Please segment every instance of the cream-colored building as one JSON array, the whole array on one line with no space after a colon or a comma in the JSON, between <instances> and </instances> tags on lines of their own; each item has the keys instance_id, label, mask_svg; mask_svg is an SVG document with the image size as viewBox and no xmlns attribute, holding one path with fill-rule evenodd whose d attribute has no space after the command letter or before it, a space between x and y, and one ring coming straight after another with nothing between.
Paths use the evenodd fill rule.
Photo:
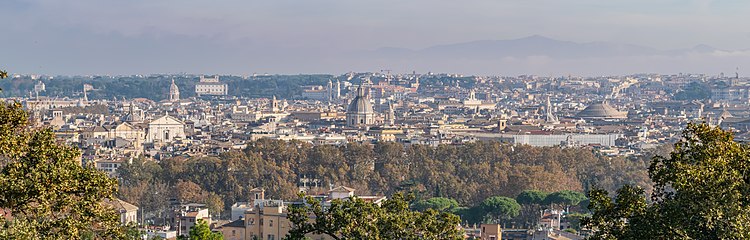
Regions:
<instances>
[{"instance_id":1,"label":"cream-colored building","mask_svg":"<svg viewBox=\"0 0 750 240\"><path fill-rule=\"evenodd\" d=\"M250 189L250 202L254 205L250 209L246 210L243 218L226 224L216 229L222 232L225 239L240 240L242 239L247 240L259 239L266 240L276 240L283 239L292 228L291 222L287 218L287 207L282 200L269 200L264 198L264 189L260 188ZM354 189L343 187L339 187L329 191L328 199L344 198L354 196ZM307 234L308 239L323 240L335 239L329 235ZM384 199L384 197L361 197L366 201L378 203Z\"/></svg>"},{"instance_id":2,"label":"cream-colored building","mask_svg":"<svg viewBox=\"0 0 750 240\"><path fill-rule=\"evenodd\" d=\"M145 132L143 129L139 128L132 124L125 122L113 126L107 130L109 130L108 136L110 139L119 138L126 139L131 141L142 142L145 138Z\"/></svg>"},{"instance_id":3,"label":"cream-colored building","mask_svg":"<svg viewBox=\"0 0 750 240\"><path fill-rule=\"evenodd\" d=\"M199 82L195 86L195 92L197 96L206 95L227 95L228 91L228 87L227 84L220 83L219 76L209 77L201 76Z\"/></svg>"},{"instance_id":4,"label":"cream-colored building","mask_svg":"<svg viewBox=\"0 0 750 240\"><path fill-rule=\"evenodd\" d=\"M185 123L169 115L164 116L156 119L148 123L148 127L147 131L146 142L154 142L169 143L177 139L184 139L186 135L185 132Z\"/></svg>"},{"instance_id":5,"label":"cream-colored building","mask_svg":"<svg viewBox=\"0 0 750 240\"><path fill-rule=\"evenodd\" d=\"M193 226L197 225L198 220L203 220L210 226L212 221L207 208L202 204L188 204L180 206L180 209L176 209L172 215L171 220L172 231L173 230L177 231L177 235L183 235L187 236L190 230Z\"/></svg>"},{"instance_id":6,"label":"cream-colored building","mask_svg":"<svg viewBox=\"0 0 750 240\"><path fill-rule=\"evenodd\" d=\"M480 239L485 240L499 240L503 239L502 236L502 229L500 225L501 224L481 224L481 226Z\"/></svg>"},{"instance_id":7,"label":"cream-colored building","mask_svg":"<svg viewBox=\"0 0 750 240\"><path fill-rule=\"evenodd\" d=\"M223 233L222 234L224 240L246 240L246 234L245 230L246 230L244 223L244 219L238 219L223 225L213 230Z\"/></svg>"},{"instance_id":8,"label":"cream-colored building","mask_svg":"<svg viewBox=\"0 0 750 240\"><path fill-rule=\"evenodd\" d=\"M132 223L135 224L138 222L137 213L139 208L136 206L116 198L112 200L108 199L105 199L104 204L113 207L117 212L120 216L120 222L124 225Z\"/></svg>"}]
</instances>

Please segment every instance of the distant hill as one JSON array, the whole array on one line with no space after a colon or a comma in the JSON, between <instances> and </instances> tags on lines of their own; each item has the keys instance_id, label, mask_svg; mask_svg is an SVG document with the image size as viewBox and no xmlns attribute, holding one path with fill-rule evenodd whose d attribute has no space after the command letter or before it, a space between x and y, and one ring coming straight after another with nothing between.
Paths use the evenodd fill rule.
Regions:
<instances>
[{"instance_id":1,"label":"distant hill","mask_svg":"<svg viewBox=\"0 0 750 240\"><path fill-rule=\"evenodd\" d=\"M673 49L661 49L631 44L608 42L576 42L560 40L535 35L518 39L502 40L483 40L433 46L419 49L409 49L391 47L357 53L358 57L350 60L347 65L371 67L379 66L398 71L423 71L456 72L471 74L502 74L512 75L519 74L566 75L570 74L594 76L639 73L699 73L718 74L722 72L734 72L736 68L743 69L750 69L750 50L724 50L701 44L691 48Z\"/></svg>"},{"instance_id":2,"label":"distant hill","mask_svg":"<svg viewBox=\"0 0 750 240\"><path fill-rule=\"evenodd\" d=\"M411 57L440 58L465 58L478 60L542 56L560 59L591 58L623 57L660 55L668 56L680 55L688 53L708 53L720 50L710 46L701 44L693 48L670 50L659 50L654 48L636 45L607 42L595 42L579 43L554 39L537 35L522 38L507 40L483 40L452 44L434 46L418 50L413 50L402 48L381 48L374 52L380 57Z\"/></svg>"}]
</instances>

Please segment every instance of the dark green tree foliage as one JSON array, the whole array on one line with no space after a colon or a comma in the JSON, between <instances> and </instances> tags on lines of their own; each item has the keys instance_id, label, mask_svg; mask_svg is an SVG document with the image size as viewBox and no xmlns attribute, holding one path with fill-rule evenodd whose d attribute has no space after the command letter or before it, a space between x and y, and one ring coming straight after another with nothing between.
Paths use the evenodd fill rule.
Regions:
<instances>
[{"instance_id":1,"label":"dark green tree foliage","mask_svg":"<svg viewBox=\"0 0 750 240\"><path fill-rule=\"evenodd\" d=\"M586 195L580 192L573 191L567 190L564 190L556 192L547 195L543 202L548 205L557 205L562 207L567 210L569 207L577 205L581 202L587 199Z\"/></svg>"},{"instance_id":2,"label":"dark green tree foliage","mask_svg":"<svg viewBox=\"0 0 750 240\"><path fill-rule=\"evenodd\" d=\"M647 203L644 191L638 187L627 186L619 189L614 199L609 197L607 191L595 190L589 193L591 201L589 208L594 214L587 221L588 225L598 230L593 238L601 239L750 239L750 179L750 158L747 144L735 143L733 133L703 124L689 124L683 134L683 139L675 144L675 151L668 157L655 156L649 169L649 174L654 183L651 203Z\"/></svg>"},{"instance_id":3,"label":"dark green tree foliage","mask_svg":"<svg viewBox=\"0 0 750 240\"><path fill-rule=\"evenodd\" d=\"M172 76L154 76L142 77L134 76L104 77L58 76L53 80L43 80L46 86L46 90L43 94L50 96L56 96L79 97L83 84L91 84L95 90L88 92L89 99L111 99L115 97L120 98L124 97L129 99L136 98L146 98L157 101L165 99L168 95ZM246 79L236 76L221 76L220 81L228 85L228 96L239 96L255 98L276 96L285 99L299 97L302 91L302 86L309 85L325 85L335 76L329 75L272 75L252 77ZM0 97L11 97L24 96L32 90L37 81L28 77L20 77L0 82L0 88L5 88L5 92L0 93ZM181 91L181 98L195 97L194 91L189 91L199 82L199 77L175 77L175 82Z\"/></svg>"},{"instance_id":4,"label":"dark green tree foliage","mask_svg":"<svg viewBox=\"0 0 750 240\"><path fill-rule=\"evenodd\" d=\"M412 209L419 211L424 211L428 209L432 209L441 212L452 212L460 206L457 201L453 199L449 198L439 197L434 197L424 200L420 200L413 204Z\"/></svg>"},{"instance_id":5,"label":"dark green tree foliage","mask_svg":"<svg viewBox=\"0 0 750 240\"><path fill-rule=\"evenodd\" d=\"M703 100L711 98L711 90L710 86L696 82L692 82L687 85L681 90L677 92L674 96L674 100Z\"/></svg>"},{"instance_id":6,"label":"dark green tree foliage","mask_svg":"<svg viewBox=\"0 0 750 240\"><path fill-rule=\"evenodd\" d=\"M219 232L212 232L209 227L207 223L202 219L198 219L195 225L190 229L189 234L189 239L194 240L223 240L223 235Z\"/></svg>"},{"instance_id":7,"label":"dark green tree foliage","mask_svg":"<svg viewBox=\"0 0 750 240\"><path fill-rule=\"evenodd\" d=\"M288 218L293 225L286 239L303 239L310 234L325 235L338 239L462 239L463 235L458 226L460 222L458 216L448 213L440 213L431 209L421 212L410 210L408 203L410 199L399 193L382 203L382 207L355 197L347 199L334 199L329 206L323 206L321 202L310 197L304 197L304 203L289 207Z\"/></svg>"},{"instance_id":8,"label":"dark green tree foliage","mask_svg":"<svg viewBox=\"0 0 750 240\"><path fill-rule=\"evenodd\" d=\"M0 70L0 79L4 79L8 77L8 73L6 71L2 70ZM2 88L0 88L0 93L2 92Z\"/></svg>"},{"instance_id":9,"label":"dark green tree foliage","mask_svg":"<svg viewBox=\"0 0 750 240\"><path fill-rule=\"evenodd\" d=\"M549 194L545 192L536 190L527 190L522 192L516 197L516 201L520 204L535 204L539 205L543 204Z\"/></svg>"},{"instance_id":10,"label":"dark green tree foliage","mask_svg":"<svg viewBox=\"0 0 750 240\"><path fill-rule=\"evenodd\" d=\"M527 190L522 192L516 197L516 201L521 205L521 209L520 213L518 217L519 222L523 224L524 227L530 228L536 226L540 218L540 213L543 209L542 205L543 205L545 200L549 193L541 191L535 190Z\"/></svg>"},{"instance_id":11,"label":"dark green tree foliage","mask_svg":"<svg viewBox=\"0 0 750 240\"><path fill-rule=\"evenodd\" d=\"M521 206L517 203L515 199L510 198L506 197L496 196L484 200L480 205L483 210L487 216L494 220L492 222L500 223L505 220L509 220L516 217L520 214Z\"/></svg>"},{"instance_id":12,"label":"dark green tree foliage","mask_svg":"<svg viewBox=\"0 0 750 240\"><path fill-rule=\"evenodd\" d=\"M57 143L51 129L34 129L28 126L28 116L19 103L0 103L0 207L11 212L12 219L0 218L0 239L76 239L85 236L98 239L124 238L124 228L119 225L119 215L111 208L104 205L102 200L113 197L118 183L103 173L92 168L80 166L80 153L78 149Z\"/></svg>"}]
</instances>

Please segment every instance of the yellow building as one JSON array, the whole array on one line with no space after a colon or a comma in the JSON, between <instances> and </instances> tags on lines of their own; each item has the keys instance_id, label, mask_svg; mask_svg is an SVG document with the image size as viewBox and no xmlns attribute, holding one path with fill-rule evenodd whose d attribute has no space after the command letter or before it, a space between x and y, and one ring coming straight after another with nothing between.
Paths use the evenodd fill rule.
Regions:
<instances>
[{"instance_id":1,"label":"yellow building","mask_svg":"<svg viewBox=\"0 0 750 240\"><path fill-rule=\"evenodd\" d=\"M502 236L502 230L499 224L481 224L481 229L480 238L483 240L499 240L503 239Z\"/></svg>"},{"instance_id":2,"label":"yellow building","mask_svg":"<svg viewBox=\"0 0 750 240\"><path fill-rule=\"evenodd\" d=\"M222 231L225 239L238 240L242 239L249 240L257 239L262 240L274 240L283 239L292 228L292 224L287 218L287 207L282 200L270 200L264 198L264 189L260 188L251 189L249 202L253 204L251 208L245 211L243 218L223 225L215 230ZM329 191L328 200L335 199L346 198L354 195L354 189L345 187L338 187ZM386 197L378 196L361 196L364 200L378 204L383 201ZM327 235L309 234L306 237L316 240L330 240L335 239Z\"/></svg>"}]
</instances>

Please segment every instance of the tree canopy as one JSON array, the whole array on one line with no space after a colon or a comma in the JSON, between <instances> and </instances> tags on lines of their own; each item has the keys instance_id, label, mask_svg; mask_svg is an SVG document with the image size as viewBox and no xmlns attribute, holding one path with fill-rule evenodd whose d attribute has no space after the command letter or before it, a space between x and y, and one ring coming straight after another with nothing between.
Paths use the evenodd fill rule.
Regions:
<instances>
[{"instance_id":1,"label":"tree canopy","mask_svg":"<svg viewBox=\"0 0 750 240\"><path fill-rule=\"evenodd\" d=\"M706 124L691 124L683 131L683 137L675 146L675 151L668 157L655 156L649 168L649 175L654 183L654 190L651 195L652 202L647 201L643 189L635 186L627 186L620 188L614 198L608 196L607 191L599 189L589 192L591 202L589 208L593 213L592 217L586 220L587 225L596 230L594 239L750 239L750 168L750 151L747 145L736 142L732 133Z\"/></svg>"},{"instance_id":2,"label":"tree canopy","mask_svg":"<svg viewBox=\"0 0 750 240\"><path fill-rule=\"evenodd\" d=\"M526 190L522 192L516 197L516 201L520 204L543 204L549 193L537 190Z\"/></svg>"},{"instance_id":3,"label":"tree canopy","mask_svg":"<svg viewBox=\"0 0 750 240\"><path fill-rule=\"evenodd\" d=\"M491 217L497 222L513 218L520 214L521 206L517 203L515 199L499 196L495 196L484 200L480 205L484 212Z\"/></svg>"},{"instance_id":4,"label":"tree canopy","mask_svg":"<svg viewBox=\"0 0 750 240\"><path fill-rule=\"evenodd\" d=\"M459 207L458 203L455 199L440 197L435 197L424 200L420 200L413 204L413 209L420 211L424 211L428 209L432 209L441 212L450 212Z\"/></svg>"},{"instance_id":5,"label":"tree canopy","mask_svg":"<svg viewBox=\"0 0 750 240\"><path fill-rule=\"evenodd\" d=\"M111 208L103 204L104 199L112 198L117 188L117 182L102 172L80 165L80 153L77 148L59 144L51 130L30 128L28 113L24 111L19 103L0 103L0 208L10 211L9 221L0 217L0 239L76 239L86 235L95 238L124 238L124 228L120 226L119 215Z\"/></svg>"},{"instance_id":6,"label":"tree canopy","mask_svg":"<svg viewBox=\"0 0 750 240\"><path fill-rule=\"evenodd\" d=\"M556 204L562 206L566 208L566 210L571 206L577 205L588 198L586 196L584 193L573 191L567 190L563 190L557 192L551 193L545 198L544 203L547 204Z\"/></svg>"},{"instance_id":7,"label":"tree canopy","mask_svg":"<svg viewBox=\"0 0 750 240\"><path fill-rule=\"evenodd\" d=\"M264 139L248 142L247 148L241 151L230 151L217 156L187 158L179 156L145 164L134 161L132 170L123 171L120 192L122 199L131 202L141 202L138 192L131 189L153 188L159 185L174 186L180 181L196 183L205 193L213 193L225 199L224 206L229 206L237 201L246 201L247 191L255 187L265 187L267 196L282 199L296 198L296 190L301 177L318 180L318 186L342 185L354 188L360 194L379 194L388 196L403 190L413 192L418 200L449 196L463 206L475 206L488 197L496 196L515 197L524 190L531 189L547 192L570 190L581 192L594 183L608 190L614 190L626 183L636 183L642 186L648 185L647 162L620 158L598 157L588 149L570 149L522 146L514 146L498 142L478 142L461 145L443 145L436 147L383 142L372 144L353 143L340 146L321 145L317 146L302 142ZM131 164L126 164L120 167L128 169Z\"/></svg>"},{"instance_id":8,"label":"tree canopy","mask_svg":"<svg viewBox=\"0 0 750 240\"><path fill-rule=\"evenodd\" d=\"M219 232L212 232L209 227L207 223L202 219L198 219L195 225L190 229L189 234L189 239L194 240L223 240L223 235Z\"/></svg>"},{"instance_id":9,"label":"tree canopy","mask_svg":"<svg viewBox=\"0 0 750 240\"><path fill-rule=\"evenodd\" d=\"M440 213L432 209L428 209L422 212L413 211L409 209L408 201L412 198L397 192L391 199L384 201L381 206L355 197L344 199L334 199L328 207L319 201L308 196L303 197L304 203L289 207L288 217L293 226L285 239L303 239L309 234L327 235L335 239L462 239L463 235L459 227L460 220L458 216L448 213Z\"/></svg>"}]
</instances>

